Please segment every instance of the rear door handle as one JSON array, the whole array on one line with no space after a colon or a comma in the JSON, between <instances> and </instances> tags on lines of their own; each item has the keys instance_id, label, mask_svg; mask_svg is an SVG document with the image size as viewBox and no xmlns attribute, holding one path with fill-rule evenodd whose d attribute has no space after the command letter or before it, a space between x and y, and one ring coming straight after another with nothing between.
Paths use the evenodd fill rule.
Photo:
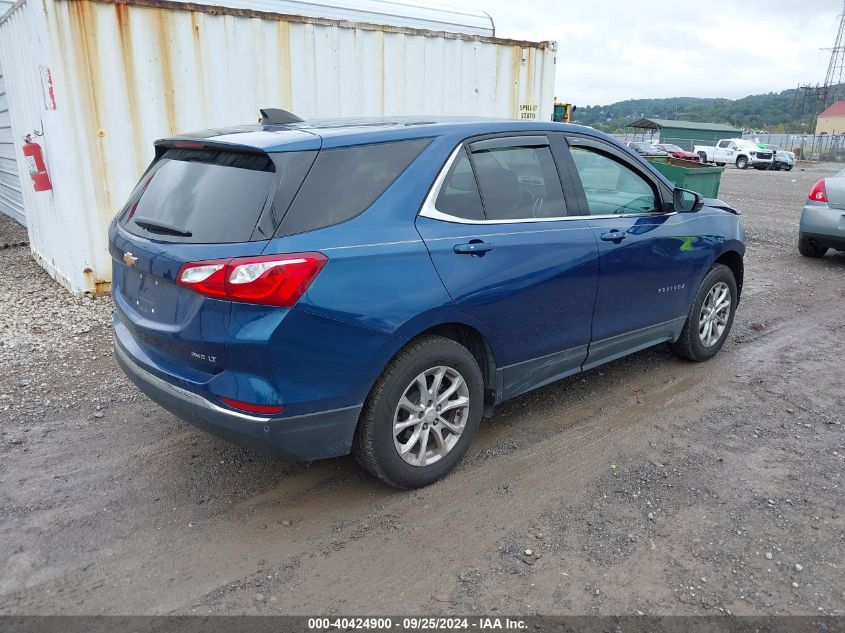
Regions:
<instances>
[{"instance_id":1,"label":"rear door handle","mask_svg":"<svg viewBox=\"0 0 845 633\"><path fill-rule=\"evenodd\" d=\"M613 229L608 232L601 234L601 240L606 241L619 241L623 240L627 236L627 232L622 232L617 229Z\"/></svg>"},{"instance_id":2,"label":"rear door handle","mask_svg":"<svg viewBox=\"0 0 845 633\"><path fill-rule=\"evenodd\" d=\"M482 255L487 252L493 250L493 245L480 240L471 240L469 243L454 245L454 253L459 254Z\"/></svg>"}]
</instances>

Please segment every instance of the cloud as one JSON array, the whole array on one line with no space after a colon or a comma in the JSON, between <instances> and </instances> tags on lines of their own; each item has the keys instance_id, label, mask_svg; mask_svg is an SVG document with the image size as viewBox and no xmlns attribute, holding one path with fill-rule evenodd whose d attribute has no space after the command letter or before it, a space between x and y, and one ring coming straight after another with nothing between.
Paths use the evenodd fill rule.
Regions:
<instances>
[{"instance_id":1,"label":"cloud","mask_svg":"<svg viewBox=\"0 0 845 633\"><path fill-rule=\"evenodd\" d=\"M527 3L499 0L453 0L453 6L485 10L494 18L498 36L537 40L558 41L556 95L581 106L605 104L625 99L678 96L719 97L735 98L794 87L800 83L823 83L830 53L819 48L833 46L838 26L839 0L768 0L687 2L600 0L579 3L556 0L537 0Z\"/></svg>"}]
</instances>

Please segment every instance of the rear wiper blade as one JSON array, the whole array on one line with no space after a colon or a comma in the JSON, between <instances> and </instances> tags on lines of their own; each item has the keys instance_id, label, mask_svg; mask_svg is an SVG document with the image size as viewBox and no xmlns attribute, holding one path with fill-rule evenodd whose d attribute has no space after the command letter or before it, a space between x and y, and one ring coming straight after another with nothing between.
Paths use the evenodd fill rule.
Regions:
<instances>
[{"instance_id":1,"label":"rear wiper blade","mask_svg":"<svg viewBox=\"0 0 845 633\"><path fill-rule=\"evenodd\" d=\"M151 232L159 233L163 233L187 237L193 236L191 232L171 224L156 220L149 219L142 216L136 216L134 219L135 224Z\"/></svg>"}]
</instances>

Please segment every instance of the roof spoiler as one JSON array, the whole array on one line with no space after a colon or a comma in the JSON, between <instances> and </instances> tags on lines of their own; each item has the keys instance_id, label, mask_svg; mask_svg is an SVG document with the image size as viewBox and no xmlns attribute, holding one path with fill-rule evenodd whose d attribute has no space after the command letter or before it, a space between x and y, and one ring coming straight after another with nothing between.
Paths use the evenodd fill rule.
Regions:
<instances>
[{"instance_id":1,"label":"roof spoiler","mask_svg":"<svg viewBox=\"0 0 845 633\"><path fill-rule=\"evenodd\" d=\"M260 123L263 125L279 125L302 122L305 120L292 113L282 109L270 108L264 108L259 110L261 115Z\"/></svg>"}]
</instances>

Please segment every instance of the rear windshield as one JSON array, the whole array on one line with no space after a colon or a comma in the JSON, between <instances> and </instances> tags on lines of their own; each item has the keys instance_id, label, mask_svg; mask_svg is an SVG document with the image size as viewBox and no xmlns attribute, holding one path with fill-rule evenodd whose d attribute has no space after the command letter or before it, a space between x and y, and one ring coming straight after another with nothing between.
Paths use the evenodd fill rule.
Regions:
<instances>
[{"instance_id":1,"label":"rear windshield","mask_svg":"<svg viewBox=\"0 0 845 633\"><path fill-rule=\"evenodd\" d=\"M263 210L275 188L276 179L275 166L269 156L222 151L183 149L168 149L145 176L129 200L121 218L122 225L131 233L156 240L201 243L241 242L250 241Z\"/></svg>"}]
</instances>

